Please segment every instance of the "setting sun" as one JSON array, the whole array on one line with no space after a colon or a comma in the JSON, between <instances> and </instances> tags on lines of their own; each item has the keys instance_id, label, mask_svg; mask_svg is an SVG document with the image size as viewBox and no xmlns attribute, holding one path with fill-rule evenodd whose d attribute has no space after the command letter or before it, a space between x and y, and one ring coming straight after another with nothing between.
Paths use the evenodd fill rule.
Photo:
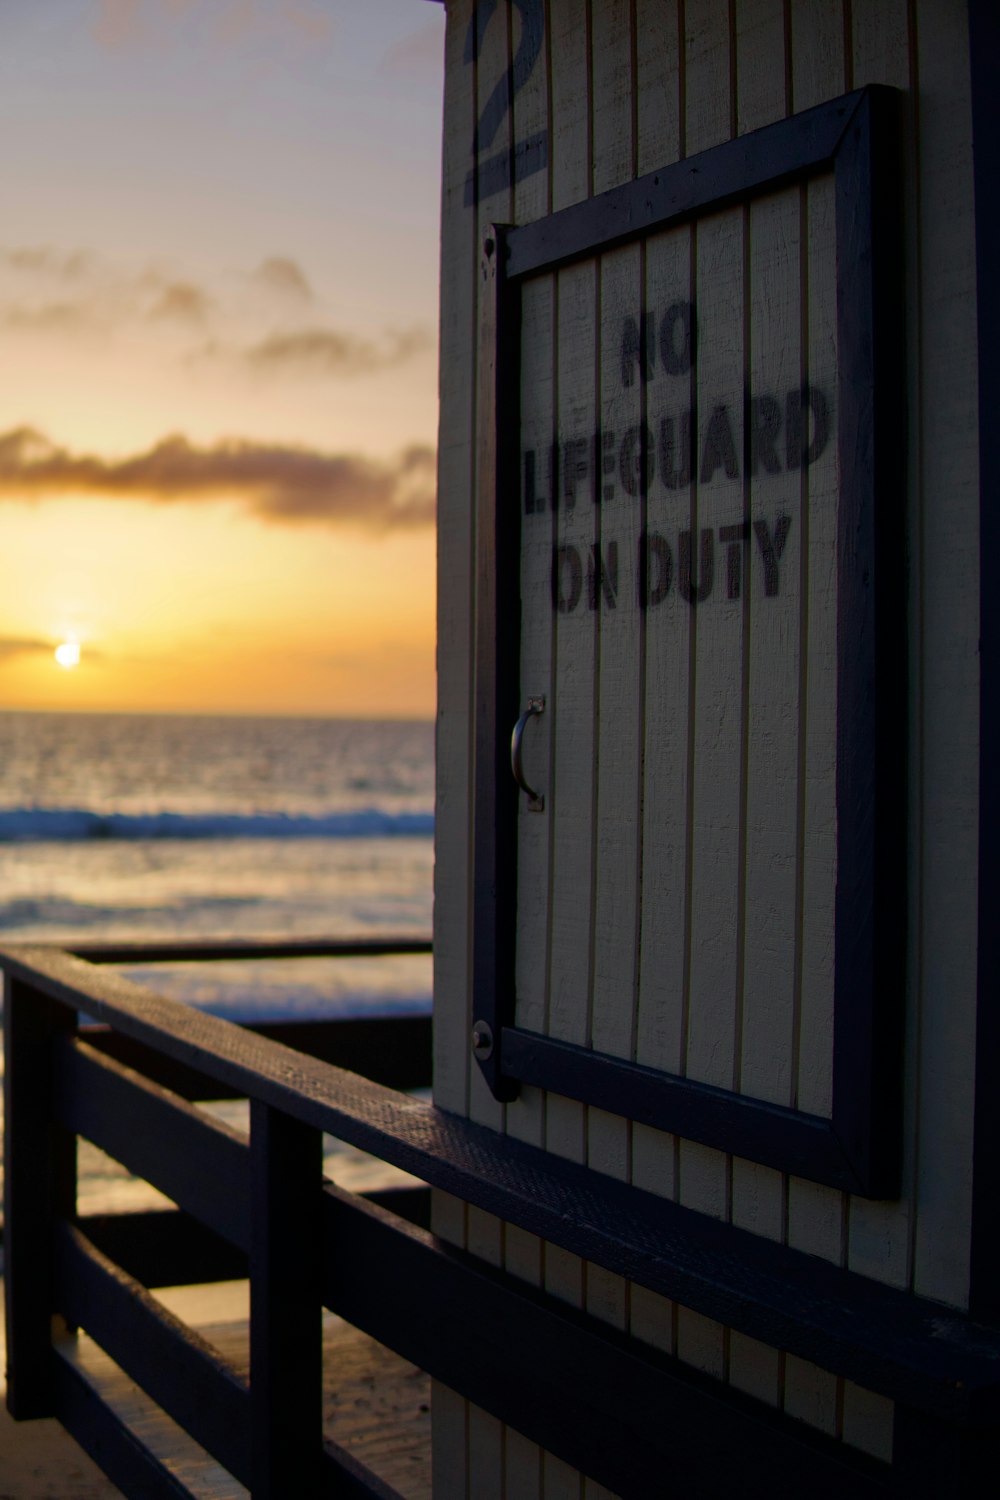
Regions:
<instances>
[{"instance_id":1,"label":"setting sun","mask_svg":"<svg viewBox=\"0 0 1000 1500\"><path fill-rule=\"evenodd\" d=\"M78 643L73 641L64 641L55 648L54 657L60 667L68 670L76 667L80 660L80 648Z\"/></svg>"},{"instance_id":2,"label":"setting sun","mask_svg":"<svg viewBox=\"0 0 1000 1500\"><path fill-rule=\"evenodd\" d=\"M437 286L443 7L393 0L369 8L342 1L63 0L57 38L39 7L0 7L5 121L32 149L0 160L4 204L16 205L0 243L0 317L7 357L0 371L0 545L5 567L0 609L0 710L430 717L434 711ZM40 77L48 98L69 100L37 129ZM277 135L255 101L262 88L284 123ZM399 275L396 247L401 227L407 242L407 275Z\"/></svg>"}]
</instances>

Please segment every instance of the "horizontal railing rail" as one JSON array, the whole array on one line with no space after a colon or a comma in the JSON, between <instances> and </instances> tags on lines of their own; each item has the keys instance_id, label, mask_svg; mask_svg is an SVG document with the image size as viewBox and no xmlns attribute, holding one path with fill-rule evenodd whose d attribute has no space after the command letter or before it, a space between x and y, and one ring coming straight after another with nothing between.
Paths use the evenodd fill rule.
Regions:
<instances>
[{"instance_id":1,"label":"horizontal railing rail","mask_svg":"<svg viewBox=\"0 0 1000 1500\"><path fill-rule=\"evenodd\" d=\"M890 1467L857 1455L436 1238L426 1229L426 1187L438 1188L633 1282L890 1395L905 1407L977 1430L1000 1418L1000 1336L953 1313L758 1238L436 1109L432 1104L164 997L89 959L48 948L21 947L0 954L6 975L7 1233L9 1405L16 1416L58 1415L128 1494L183 1494L134 1452L135 1439L95 1406L63 1342L53 1336L53 1315L87 1332L122 1369L256 1497L335 1493L386 1496L392 1492L348 1454L320 1442L320 1304L328 1308L623 1497L654 1493L668 1472L686 1494L764 1493L775 1454L812 1496L892 1494ZM250 1274L250 1383L240 1379L190 1330L166 1313L148 1288ZM174 1210L79 1217L75 1205L75 1140L90 1140L176 1202ZM410 1173L427 1186L362 1196L322 1183L322 1137L325 1132ZM189 1102L221 1091L250 1099L250 1137L225 1127ZM352 1059L379 1051L371 1038L339 1021ZM734 1442L714 1443L722 1409ZM386 1033L427 1018L383 1018Z\"/></svg>"}]
</instances>

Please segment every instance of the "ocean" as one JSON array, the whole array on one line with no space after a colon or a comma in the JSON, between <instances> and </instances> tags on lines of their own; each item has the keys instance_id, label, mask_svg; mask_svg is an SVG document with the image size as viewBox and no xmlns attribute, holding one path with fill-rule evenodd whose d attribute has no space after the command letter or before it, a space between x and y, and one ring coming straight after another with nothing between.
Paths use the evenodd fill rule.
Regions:
<instances>
[{"instance_id":1,"label":"ocean","mask_svg":"<svg viewBox=\"0 0 1000 1500\"><path fill-rule=\"evenodd\" d=\"M433 725L426 722L191 716L0 712L0 943L197 937L430 935L433 849ZM377 959L307 959L131 966L124 972L166 994L232 1020L299 1018L428 1009L432 1000L430 958L401 956ZM121 1197L121 1174L86 1148L80 1159L82 1207ZM350 1152L338 1165L350 1176Z\"/></svg>"}]
</instances>

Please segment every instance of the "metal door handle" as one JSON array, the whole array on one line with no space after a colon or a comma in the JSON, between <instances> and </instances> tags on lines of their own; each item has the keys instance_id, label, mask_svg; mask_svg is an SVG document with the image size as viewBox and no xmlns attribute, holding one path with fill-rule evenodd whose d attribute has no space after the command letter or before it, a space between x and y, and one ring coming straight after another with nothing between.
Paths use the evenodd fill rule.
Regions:
<instances>
[{"instance_id":1,"label":"metal door handle","mask_svg":"<svg viewBox=\"0 0 1000 1500\"><path fill-rule=\"evenodd\" d=\"M527 794L529 811L540 811L544 810L544 795L533 790L526 781L523 770L522 757L522 743L525 727L530 718L544 712L545 702L544 696L529 698L526 709L521 715L513 730L511 740L511 765L512 773L518 785Z\"/></svg>"}]
</instances>

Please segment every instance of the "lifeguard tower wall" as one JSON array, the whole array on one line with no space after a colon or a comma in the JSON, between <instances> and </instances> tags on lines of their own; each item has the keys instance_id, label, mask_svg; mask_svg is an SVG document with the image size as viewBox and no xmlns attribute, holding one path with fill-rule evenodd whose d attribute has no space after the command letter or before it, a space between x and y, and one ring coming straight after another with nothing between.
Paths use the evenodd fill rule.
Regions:
<instances>
[{"instance_id":1,"label":"lifeguard tower wall","mask_svg":"<svg viewBox=\"0 0 1000 1500\"><path fill-rule=\"evenodd\" d=\"M448 3L442 247L437 875L435 921L436 1104L693 1212L753 1277L792 1263L807 1278L839 1267L844 1336L812 1336L812 1311L797 1289L771 1328L703 1269L697 1297L667 1297L438 1192L438 1233L663 1351L724 1397L713 1433L678 1433L678 1455L727 1444L725 1393L750 1398L905 1494L973 1493L968 1445L988 1444L989 1422L890 1375L864 1337L871 1285L898 1290L924 1329L918 1364L935 1369L934 1309L942 1305L986 1324L997 1318L995 830L996 733L988 681L996 623L988 548L995 525L981 416L997 383L983 259L991 242L989 79L999 40L991 6L942 0L452 0ZM608 1493L442 1387L435 1391L435 1495L516 1500Z\"/></svg>"}]
</instances>

